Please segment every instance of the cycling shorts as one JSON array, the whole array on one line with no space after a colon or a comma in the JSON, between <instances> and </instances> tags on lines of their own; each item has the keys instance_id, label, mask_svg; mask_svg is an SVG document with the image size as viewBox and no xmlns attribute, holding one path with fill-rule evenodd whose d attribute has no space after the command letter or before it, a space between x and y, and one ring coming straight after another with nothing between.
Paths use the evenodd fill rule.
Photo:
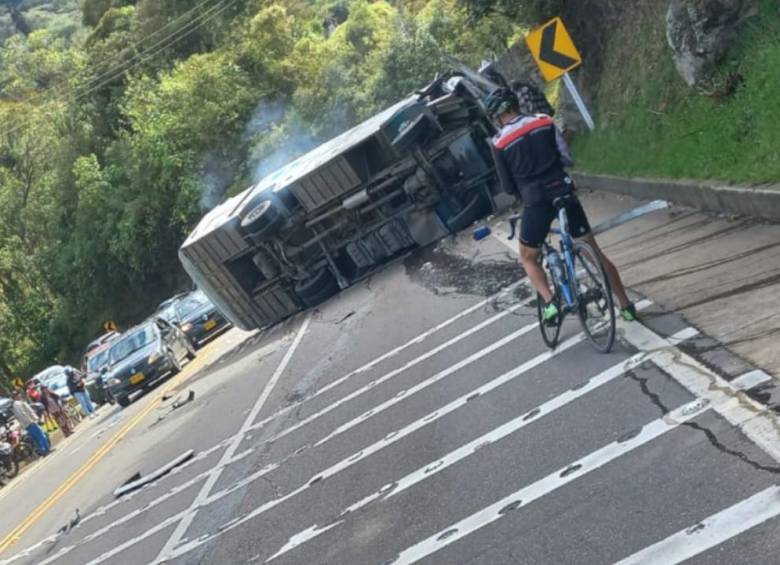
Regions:
<instances>
[{"instance_id":1,"label":"cycling shorts","mask_svg":"<svg viewBox=\"0 0 780 565\"><path fill-rule=\"evenodd\" d=\"M520 240L524 246L539 249L547 237L552 223L558 217L558 211L553 203L553 196L543 201L529 206L525 206L522 214ZM579 200L576 195L572 194L567 200L566 208L569 232L574 239L591 234L591 228L585 212ZM561 195L557 193L556 197Z\"/></svg>"}]
</instances>

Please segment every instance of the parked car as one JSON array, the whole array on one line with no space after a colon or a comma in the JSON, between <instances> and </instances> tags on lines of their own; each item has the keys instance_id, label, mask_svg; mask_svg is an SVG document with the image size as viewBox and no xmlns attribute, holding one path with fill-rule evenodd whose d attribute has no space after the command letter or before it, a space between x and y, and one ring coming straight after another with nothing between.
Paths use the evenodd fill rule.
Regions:
<instances>
[{"instance_id":1,"label":"parked car","mask_svg":"<svg viewBox=\"0 0 780 565\"><path fill-rule=\"evenodd\" d=\"M189 293L178 295L162 303L158 308L156 315L163 318L181 329L196 348L219 333L230 327L230 324L203 292L198 290Z\"/></svg>"},{"instance_id":2,"label":"parked car","mask_svg":"<svg viewBox=\"0 0 780 565\"><path fill-rule=\"evenodd\" d=\"M32 381L36 381L46 386L57 395L64 399L68 399L71 395L67 385L67 377L66 370L73 368L69 366L54 365L40 372L32 377L28 382Z\"/></svg>"},{"instance_id":3,"label":"parked car","mask_svg":"<svg viewBox=\"0 0 780 565\"><path fill-rule=\"evenodd\" d=\"M183 359L195 359L195 349L182 331L163 319L158 318L144 323L126 332L118 339L112 343L109 349L109 366L104 369L103 380L108 387L111 394L123 408L130 404L130 395L151 385L164 377L178 373L181 369Z\"/></svg>"},{"instance_id":4,"label":"parked car","mask_svg":"<svg viewBox=\"0 0 780 565\"><path fill-rule=\"evenodd\" d=\"M116 331L111 331L106 333L105 333L95 339L86 347L85 351L85 355L88 354L94 350L101 347L110 342L116 339L120 334Z\"/></svg>"},{"instance_id":5,"label":"parked car","mask_svg":"<svg viewBox=\"0 0 780 565\"><path fill-rule=\"evenodd\" d=\"M9 422L13 420L13 415L12 408L13 400L9 398L4 397L0 397L0 426L4 426Z\"/></svg>"},{"instance_id":6,"label":"parked car","mask_svg":"<svg viewBox=\"0 0 780 565\"><path fill-rule=\"evenodd\" d=\"M476 221L513 203L516 197L495 166L495 152L489 138L497 131L485 111L483 98L487 91L482 78L461 71L443 75L425 88L296 159L208 212L188 237L178 254L187 273L234 325L246 330L269 326L301 310L319 304L417 246L423 246L472 225Z\"/></svg>"},{"instance_id":7,"label":"parked car","mask_svg":"<svg viewBox=\"0 0 780 565\"><path fill-rule=\"evenodd\" d=\"M108 402L113 404L114 399L103 380L103 369L109 366L109 352L111 344L115 342L121 335L117 332L109 332L89 344L82 359L81 371L86 375L86 383L91 397L99 403L103 403Z\"/></svg>"}]
</instances>

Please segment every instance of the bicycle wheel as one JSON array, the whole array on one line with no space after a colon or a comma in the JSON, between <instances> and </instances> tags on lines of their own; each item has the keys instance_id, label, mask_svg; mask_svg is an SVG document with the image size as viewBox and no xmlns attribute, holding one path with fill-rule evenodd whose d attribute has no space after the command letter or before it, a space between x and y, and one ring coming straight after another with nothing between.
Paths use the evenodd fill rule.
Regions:
<instances>
[{"instance_id":1,"label":"bicycle wheel","mask_svg":"<svg viewBox=\"0 0 780 565\"><path fill-rule=\"evenodd\" d=\"M559 312L558 316L551 322L544 323L543 318L543 309L545 302L541 295L537 294L536 302L537 304L537 311L539 326L544 342L549 348L553 349L557 346L563 319L563 310L561 298L558 289L558 282L555 278L554 274L549 268L546 269L548 279L552 284L554 291L554 300Z\"/></svg>"},{"instance_id":2,"label":"bicycle wheel","mask_svg":"<svg viewBox=\"0 0 780 565\"><path fill-rule=\"evenodd\" d=\"M587 242L579 241L574 244L573 250L577 275L579 308L578 313L584 332L595 349L603 353L608 353L614 344L615 334L615 311L611 288L603 264L593 248Z\"/></svg>"}]
</instances>

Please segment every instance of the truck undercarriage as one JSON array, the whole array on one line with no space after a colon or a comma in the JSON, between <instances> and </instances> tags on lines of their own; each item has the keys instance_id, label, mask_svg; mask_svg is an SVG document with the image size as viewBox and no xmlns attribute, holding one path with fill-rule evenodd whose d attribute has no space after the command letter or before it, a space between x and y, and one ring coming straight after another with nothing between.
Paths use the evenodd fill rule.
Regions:
<instances>
[{"instance_id":1,"label":"truck undercarriage","mask_svg":"<svg viewBox=\"0 0 780 565\"><path fill-rule=\"evenodd\" d=\"M301 310L320 303L411 248L427 244L462 229L495 210L501 184L497 178L490 141L494 129L482 108L480 90L463 76L440 77L421 92L402 101L299 158L208 213L185 242L179 254L186 271L235 325L247 329L269 326Z\"/></svg>"}]
</instances>

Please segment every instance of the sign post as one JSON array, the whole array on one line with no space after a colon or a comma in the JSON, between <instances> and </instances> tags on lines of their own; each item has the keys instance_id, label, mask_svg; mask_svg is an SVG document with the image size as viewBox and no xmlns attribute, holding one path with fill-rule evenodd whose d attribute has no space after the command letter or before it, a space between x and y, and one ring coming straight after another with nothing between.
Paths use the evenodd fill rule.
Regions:
<instances>
[{"instance_id":1,"label":"sign post","mask_svg":"<svg viewBox=\"0 0 780 565\"><path fill-rule=\"evenodd\" d=\"M591 115L575 84L567 72L563 76L564 83L575 102L586 124L591 131L595 129L595 124Z\"/></svg>"},{"instance_id":2,"label":"sign post","mask_svg":"<svg viewBox=\"0 0 780 565\"><path fill-rule=\"evenodd\" d=\"M575 102L586 123L592 131L595 127L593 120L580 94L568 73L570 71L581 65L582 59L580 54L573 42L561 19L556 17L529 33L526 37L526 42L532 55L536 62L544 79L549 82L562 77L566 86Z\"/></svg>"}]
</instances>

